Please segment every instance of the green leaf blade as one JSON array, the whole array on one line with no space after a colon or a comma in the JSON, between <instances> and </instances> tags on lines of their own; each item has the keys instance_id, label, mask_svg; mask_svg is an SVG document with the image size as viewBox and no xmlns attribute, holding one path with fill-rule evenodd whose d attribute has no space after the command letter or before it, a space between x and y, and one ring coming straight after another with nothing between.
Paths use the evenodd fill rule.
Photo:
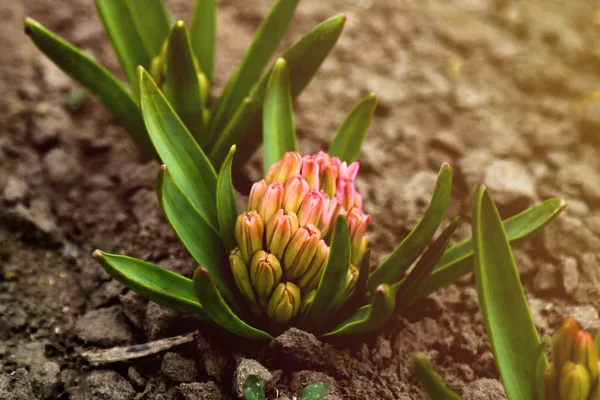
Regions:
<instances>
[{"instance_id":1,"label":"green leaf blade","mask_svg":"<svg viewBox=\"0 0 600 400\"><path fill-rule=\"evenodd\" d=\"M166 71L162 90L166 98L188 130L197 141L201 148L206 148L209 142L202 111L205 107L198 73L187 31L183 21L178 21L174 26L169 36L166 55Z\"/></svg>"},{"instance_id":2,"label":"green leaf blade","mask_svg":"<svg viewBox=\"0 0 600 400\"><path fill-rule=\"evenodd\" d=\"M119 282L128 288L156 303L177 311L193 315L203 320L209 320L208 316L197 299L194 290L192 280L150 263L126 256L111 254L95 250L93 256L106 272Z\"/></svg>"},{"instance_id":3,"label":"green leaf blade","mask_svg":"<svg viewBox=\"0 0 600 400\"><path fill-rule=\"evenodd\" d=\"M216 0L196 0L192 13L190 29L190 38L192 47L195 55L199 62L201 71L206 77L209 82L212 82L216 42L217 10Z\"/></svg>"},{"instance_id":4,"label":"green leaf blade","mask_svg":"<svg viewBox=\"0 0 600 400\"><path fill-rule=\"evenodd\" d=\"M217 175L205 154L191 135L147 72L140 68L141 105L142 111L148 132L155 147L163 162L168 165L173 178L186 196L216 232L218 230L218 221L216 207L216 189Z\"/></svg>"},{"instance_id":5,"label":"green leaf blade","mask_svg":"<svg viewBox=\"0 0 600 400\"><path fill-rule=\"evenodd\" d=\"M136 70L139 65L148 67L152 58L152 53L143 39L133 16L133 8L131 0L96 0L96 6L106 32L123 70L134 93L137 93L138 84Z\"/></svg>"},{"instance_id":6,"label":"green leaf blade","mask_svg":"<svg viewBox=\"0 0 600 400\"><path fill-rule=\"evenodd\" d=\"M386 283L391 285L395 283L401 278L404 273L423 251L433 236L442 221L448 205L451 193L452 179L452 171L449 164L445 163L441 167L430 203L423 217L415 227L384 262L371 273L368 282L368 291L373 292L381 283Z\"/></svg>"},{"instance_id":7,"label":"green leaf blade","mask_svg":"<svg viewBox=\"0 0 600 400\"><path fill-rule=\"evenodd\" d=\"M145 127L137 100L122 84L115 76L97 62L74 46L48 30L33 19L27 18L25 22L25 30L36 46L62 70L85 87L100 100L100 102L112 112L127 130L138 147L145 153L148 158L158 158Z\"/></svg>"},{"instance_id":8,"label":"green leaf blade","mask_svg":"<svg viewBox=\"0 0 600 400\"><path fill-rule=\"evenodd\" d=\"M326 396L329 392L330 388L329 384L325 382L317 382L306 386L306 387L301 390L300 395L300 400L320 400Z\"/></svg>"},{"instance_id":9,"label":"green leaf blade","mask_svg":"<svg viewBox=\"0 0 600 400\"><path fill-rule=\"evenodd\" d=\"M460 396L447 387L441 378L433 369L433 368L425 356L421 354L417 354L413 356L411 363L411 368L419 383L422 389L431 400L464 400Z\"/></svg>"},{"instance_id":10,"label":"green leaf blade","mask_svg":"<svg viewBox=\"0 0 600 400\"><path fill-rule=\"evenodd\" d=\"M430 276L419 291L419 297L424 297L453 282L461 276L473 271L473 246L472 239L469 238L452 247L446 251ZM503 221L503 224L509 240L513 245L519 243L540 230L557 217L562 211L566 207L566 203L560 199L549 199L537 205Z\"/></svg>"},{"instance_id":11,"label":"green leaf blade","mask_svg":"<svg viewBox=\"0 0 600 400\"><path fill-rule=\"evenodd\" d=\"M193 282L197 297L203 305L206 312L213 321L234 334L251 339L264 340L272 339L272 336L265 332L255 328L247 324L236 315L225 302L218 289L214 284L208 271L202 267L198 267L194 273Z\"/></svg>"},{"instance_id":12,"label":"green leaf blade","mask_svg":"<svg viewBox=\"0 0 600 400\"><path fill-rule=\"evenodd\" d=\"M212 138L225 127L227 122L231 119L242 102L249 94L278 45L286 30L300 0L277 0L267 16L263 20L252 40L241 62L226 86L216 106L211 129Z\"/></svg>"},{"instance_id":13,"label":"green leaf blade","mask_svg":"<svg viewBox=\"0 0 600 400\"><path fill-rule=\"evenodd\" d=\"M280 58L276 62L270 76L266 91L263 109L263 115L264 173L266 175L271 165L281 159L284 153L298 150L295 129L289 77L289 72L287 68L285 60Z\"/></svg>"},{"instance_id":14,"label":"green leaf blade","mask_svg":"<svg viewBox=\"0 0 600 400\"><path fill-rule=\"evenodd\" d=\"M132 16L136 25L141 38L145 42L145 47L149 49L152 57L156 56L160 54L162 45L169 35L169 25L170 27L169 15L163 0L129 0L131 5Z\"/></svg>"},{"instance_id":15,"label":"green leaf blade","mask_svg":"<svg viewBox=\"0 0 600 400\"><path fill-rule=\"evenodd\" d=\"M246 379L242 387L245 400L265 400L264 383L256 375L250 374Z\"/></svg>"},{"instance_id":16,"label":"green leaf blade","mask_svg":"<svg viewBox=\"0 0 600 400\"><path fill-rule=\"evenodd\" d=\"M530 313L509 242L497 209L487 189L482 186L475 193L473 205L473 230L476 286L486 329L495 358L507 395L510 400L527 400L535 398L536 390L536 381L532 379L537 366L535 362L541 343ZM542 354L542 369L547 368L547 361Z\"/></svg>"},{"instance_id":17,"label":"green leaf blade","mask_svg":"<svg viewBox=\"0 0 600 400\"><path fill-rule=\"evenodd\" d=\"M217 209L220 231L227 252L231 252L237 245L235 235L235 225L239 212L237 208L235 197L235 193L232 181L232 169L233 157L237 148L233 145L228 156L222 166L218 176L217 185Z\"/></svg>"},{"instance_id":18,"label":"green leaf blade","mask_svg":"<svg viewBox=\"0 0 600 400\"><path fill-rule=\"evenodd\" d=\"M350 163L356 161L360 155L361 148L377 104L377 99L374 93L371 93L358 103L350 112L340 126L328 150L328 154L339 157L343 161Z\"/></svg>"}]
</instances>

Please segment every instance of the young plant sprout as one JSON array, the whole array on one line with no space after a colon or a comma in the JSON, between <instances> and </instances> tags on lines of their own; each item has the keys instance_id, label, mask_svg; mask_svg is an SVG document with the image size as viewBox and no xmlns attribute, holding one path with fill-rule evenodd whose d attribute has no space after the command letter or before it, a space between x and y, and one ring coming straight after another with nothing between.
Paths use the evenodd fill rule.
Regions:
<instances>
[{"instance_id":1,"label":"young plant sprout","mask_svg":"<svg viewBox=\"0 0 600 400\"><path fill-rule=\"evenodd\" d=\"M163 0L96 0L97 10L130 87L124 87L119 79L92 58L30 18L25 19L25 30L37 47L59 67L95 95L121 122L139 148L150 158L160 158L153 146L143 121L136 68L141 65L150 72L176 113L215 168L219 168L233 144L239 145L235 168L242 166L260 145L262 128L261 111L269 72L262 74L285 32L300 0L278 0L260 25L242 60L216 100L210 98L215 62L217 5L215 0L195 0L189 30L182 21L172 22ZM284 52L290 72L291 96L296 98L312 78L337 41L345 23L345 16L337 15L319 24Z\"/></svg>"},{"instance_id":2,"label":"young plant sprout","mask_svg":"<svg viewBox=\"0 0 600 400\"><path fill-rule=\"evenodd\" d=\"M243 395L246 400L265 400L264 383L255 375L248 375L243 385ZM325 397L329 393L330 385L322 381L307 385L300 391L300 397L294 396L291 400L319 400ZM290 400L289 397L277 397L278 400Z\"/></svg>"},{"instance_id":3,"label":"young plant sprout","mask_svg":"<svg viewBox=\"0 0 600 400\"><path fill-rule=\"evenodd\" d=\"M508 232L503 225L491 196L485 187L480 187L474 196L473 213L473 222L475 273L478 295L486 329L508 400L600 400L599 362L597 345L591 335L583 331L573 318L566 319L554 338L552 348L552 362L549 366L544 351L549 340L541 342L529 310L508 239ZM432 400L462 398L446 386L423 355L416 355L413 359L413 370L423 389Z\"/></svg>"},{"instance_id":4,"label":"young plant sprout","mask_svg":"<svg viewBox=\"0 0 600 400\"><path fill-rule=\"evenodd\" d=\"M371 270L367 229L372 220L362 207L368 203L354 185L359 169L358 156L377 101L372 93L355 106L338 130L328 151L306 156L298 152L292 106L292 88L287 62L279 58L272 69L265 90L263 109L264 161L265 179L256 182L252 188L245 211L240 213L236 205L231 175L235 145L231 148L217 175L208 157L173 109L148 72L140 68L141 108L150 138L164 165L159 170L156 192L167 219L184 245L199 265L191 280L144 261L98 251L93 255L106 271L124 285L158 303L217 324L238 335L255 339L269 339L292 325L321 336L358 334L378 330L395 314L414 302L471 270L472 243L469 239L445 251L459 220L453 220L436 239L431 240L442 223L451 193L451 167L442 165L429 207L418 224L381 265ZM563 209L561 200L548 200L504 222L512 240L522 239L542 227Z\"/></svg>"}]
</instances>

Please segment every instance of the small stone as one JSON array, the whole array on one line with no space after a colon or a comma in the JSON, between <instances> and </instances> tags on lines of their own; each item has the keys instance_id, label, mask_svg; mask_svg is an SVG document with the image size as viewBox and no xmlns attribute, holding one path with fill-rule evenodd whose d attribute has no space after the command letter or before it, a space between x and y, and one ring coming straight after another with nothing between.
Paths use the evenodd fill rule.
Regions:
<instances>
[{"instance_id":1,"label":"small stone","mask_svg":"<svg viewBox=\"0 0 600 400\"><path fill-rule=\"evenodd\" d=\"M73 155L60 148L54 148L45 155L43 161L45 167L51 180L57 184L69 184L75 181L81 172L79 163L73 156Z\"/></svg>"},{"instance_id":2,"label":"small stone","mask_svg":"<svg viewBox=\"0 0 600 400\"><path fill-rule=\"evenodd\" d=\"M58 142L60 133L72 129L71 117L59 107L50 106L45 103L40 103L36 108L36 112L33 116L31 130L31 140L33 144L40 148L46 149L54 145Z\"/></svg>"},{"instance_id":3,"label":"small stone","mask_svg":"<svg viewBox=\"0 0 600 400\"><path fill-rule=\"evenodd\" d=\"M556 178L556 183L558 187L565 188L571 187L577 190L581 195L586 200L591 204L600 204L600 174L593 166L586 164L580 164L572 163L561 166L558 170Z\"/></svg>"},{"instance_id":4,"label":"small stone","mask_svg":"<svg viewBox=\"0 0 600 400\"><path fill-rule=\"evenodd\" d=\"M239 362L233 377L233 390L240 399L243 395L243 386L246 380L249 375L255 375L265 384L265 388L274 386L273 377L270 371L259 363L257 360L242 358Z\"/></svg>"},{"instance_id":5,"label":"small stone","mask_svg":"<svg viewBox=\"0 0 600 400\"><path fill-rule=\"evenodd\" d=\"M20 368L9 374L0 374L0 398L4 400L17 400L36 399L37 397L34 393L31 385L30 376L26 369Z\"/></svg>"},{"instance_id":6,"label":"small stone","mask_svg":"<svg viewBox=\"0 0 600 400\"><path fill-rule=\"evenodd\" d=\"M10 176L7 181L3 193L3 197L5 201L10 202L15 202L25 200L29 193L29 188L26 182L14 176Z\"/></svg>"},{"instance_id":7,"label":"small stone","mask_svg":"<svg viewBox=\"0 0 600 400\"><path fill-rule=\"evenodd\" d=\"M56 392L59 383L60 367L56 362L48 362L33 368L30 373L33 391L40 398L49 398Z\"/></svg>"},{"instance_id":8,"label":"small stone","mask_svg":"<svg viewBox=\"0 0 600 400\"><path fill-rule=\"evenodd\" d=\"M127 371L127 375L128 379L134 383L137 387L145 387L147 381L134 366L130 366Z\"/></svg>"},{"instance_id":9,"label":"small stone","mask_svg":"<svg viewBox=\"0 0 600 400\"><path fill-rule=\"evenodd\" d=\"M119 299L123 307L124 313L131 323L138 328L143 328L144 324L147 302L145 298L133 291L129 291L125 294L120 294Z\"/></svg>"},{"instance_id":10,"label":"small stone","mask_svg":"<svg viewBox=\"0 0 600 400\"><path fill-rule=\"evenodd\" d=\"M504 389L501 383L495 379L483 378L484 379L479 379L471 383L464 389L463 396L465 400L500 400L507 399Z\"/></svg>"},{"instance_id":11,"label":"small stone","mask_svg":"<svg viewBox=\"0 0 600 400\"><path fill-rule=\"evenodd\" d=\"M598 256L595 252L586 252L580 256L580 262L581 269L585 277L588 278L588 282L598 286L600 282L600 270L598 266L600 262Z\"/></svg>"},{"instance_id":12,"label":"small stone","mask_svg":"<svg viewBox=\"0 0 600 400\"><path fill-rule=\"evenodd\" d=\"M128 381L115 371L111 370L99 370L91 372L83 378L82 387L85 387L85 400L131 400L135 397L136 392L132 386Z\"/></svg>"},{"instance_id":13,"label":"small stone","mask_svg":"<svg viewBox=\"0 0 600 400\"><path fill-rule=\"evenodd\" d=\"M565 292L572 295L575 291L579 283L580 277L577 259L574 257L566 256L561 259L560 269L562 276L562 284Z\"/></svg>"},{"instance_id":14,"label":"small stone","mask_svg":"<svg viewBox=\"0 0 600 400\"><path fill-rule=\"evenodd\" d=\"M553 304L547 301L533 297L527 298L530 309L531 314L534 322L540 331L546 331L546 332L550 329L548 321L548 315L549 311L553 309Z\"/></svg>"},{"instance_id":15,"label":"small stone","mask_svg":"<svg viewBox=\"0 0 600 400\"><path fill-rule=\"evenodd\" d=\"M163 337L179 313L175 311L152 302L148 302L146 309L144 328L145 333L149 340L156 340Z\"/></svg>"},{"instance_id":16,"label":"small stone","mask_svg":"<svg viewBox=\"0 0 600 400\"><path fill-rule=\"evenodd\" d=\"M104 283L91 295L87 305L89 309L96 309L98 308L114 302L116 299L125 288L122 284L115 280L111 280Z\"/></svg>"},{"instance_id":17,"label":"small stone","mask_svg":"<svg viewBox=\"0 0 600 400\"><path fill-rule=\"evenodd\" d=\"M13 349L10 357L11 361L17 363L17 365L31 368L43 365L48 362L48 360L45 355L46 347L46 342L40 341L33 341L31 342L21 342Z\"/></svg>"},{"instance_id":18,"label":"small stone","mask_svg":"<svg viewBox=\"0 0 600 400\"><path fill-rule=\"evenodd\" d=\"M543 231L543 235L546 249L550 255L558 259L566 255L578 257L591 249L600 249L600 238L596 237L584 224L581 219L575 218L565 213L550 223Z\"/></svg>"},{"instance_id":19,"label":"small stone","mask_svg":"<svg viewBox=\"0 0 600 400\"><path fill-rule=\"evenodd\" d=\"M534 290L538 292L542 292L554 289L559 285L556 278L556 267L552 264L546 263L539 269L534 279L533 284Z\"/></svg>"},{"instance_id":20,"label":"small stone","mask_svg":"<svg viewBox=\"0 0 600 400\"><path fill-rule=\"evenodd\" d=\"M592 330L596 331L600 326L600 320L598 312L593 306L589 305L583 306L576 306L569 308L565 315L571 316L576 319L584 330Z\"/></svg>"},{"instance_id":21,"label":"small stone","mask_svg":"<svg viewBox=\"0 0 600 400\"><path fill-rule=\"evenodd\" d=\"M218 386L214 382L210 381L208 382L203 382L183 383L177 386L176 390L183 398L183 400L196 400L200 399L205 400L222 400L222 394Z\"/></svg>"},{"instance_id":22,"label":"small stone","mask_svg":"<svg viewBox=\"0 0 600 400\"><path fill-rule=\"evenodd\" d=\"M161 365L161 370L170 380L177 382L192 382L196 380L197 374L197 370L195 362L176 353L172 352L167 352L164 356Z\"/></svg>"},{"instance_id":23,"label":"small stone","mask_svg":"<svg viewBox=\"0 0 600 400\"><path fill-rule=\"evenodd\" d=\"M479 184L483 183L483 179L485 168L491 164L492 160L492 155L488 151L482 150L476 150L471 152L467 152L465 156L459 160L457 167L458 167L459 176L461 176L469 190L474 190Z\"/></svg>"},{"instance_id":24,"label":"small stone","mask_svg":"<svg viewBox=\"0 0 600 400\"><path fill-rule=\"evenodd\" d=\"M515 263L519 272L519 274L524 275L536 271L537 267L536 263L534 262L532 258L528 253L528 252L521 249L514 249L513 252Z\"/></svg>"},{"instance_id":25,"label":"small stone","mask_svg":"<svg viewBox=\"0 0 600 400\"><path fill-rule=\"evenodd\" d=\"M377 336L376 343L377 346L374 352L373 356L373 360L377 363L382 363L385 359L390 359L393 355L392 347L390 341L381 336Z\"/></svg>"},{"instance_id":26,"label":"small stone","mask_svg":"<svg viewBox=\"0 0 600 400\"><path fill-rule=\"evenodd\" d=\"M76 385L79 378L79 372L73 369L65 369L60 372L59 379L61 384L64 389L68 389Z\"/></svg>"},{"instance_id":27,"label":"small stone","mask_svg":"<svg viewBox=\"0 0 600 400\"><path fill-rule=\"evenodd\" d=\"M496 203L500 207L512 207L520 209L524 208L533 202L536 197L535 184L528 171L522 165L510 160L497 160L487 167L485 173L484 182L492 194Z\"/></svg>"},{"instance_id":28,"label":"small stone","mask_svg":"<svg viewBox=\"0 0 600 400\"><path fill-rule=\"evenodd\" d=\"M132 344L134 341L134 335L126 320L120 305L116 305L111 307L90 311L81 317L76 324L76 331L78 336L87 343L95 344L104 347L109 347L126 344Z\"/></svg>"},{"instance_id":29,"label":"small stone","mask_svg":"<svg viewBox=\"0 0 600 400\"><path fill-rule=\"evenodd\" d=\"M49 201L44 198L39 198L31 201L28 208L19 202L7 215L7 221L16 231L20 231L25 238L31 240L46 240L52 244L60 244L62 240L62 236L57 226Z\"/></svg>"}]
</instances>

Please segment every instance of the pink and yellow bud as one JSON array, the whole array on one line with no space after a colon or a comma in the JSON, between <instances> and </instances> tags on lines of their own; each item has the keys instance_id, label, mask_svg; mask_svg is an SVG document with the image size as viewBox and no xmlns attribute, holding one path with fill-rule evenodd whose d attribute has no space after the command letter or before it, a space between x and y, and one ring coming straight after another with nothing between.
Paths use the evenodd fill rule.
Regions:
<instances>
[{"instance_id":1,"label":"pink and yellow bud","mask_svg":"<svg viewBox=\"0 0 600 400\"><path fill-rule=\"evenodd\" d=\"M574 363L569 361L562 366L559 379L559 388L560 400L588 400L588 396L590 392L591 386L589 373L583 365Z\"/></svg>"},{"instance_id":2,"label":"pink and yellow bud","mask_svg":"<svg viewBox=\"0 0 600 400\"><path fill-rule=\"evenodd\" d=\"M297 213L303 200L308 192L311 190L306 180L302 175L296 175L288 179L284 187L284 191L283 208L286 212L292 212Z\"/></svg>"},{"instance_id":3,"label":"pink and yellow bud","mask_svg":"<svg viewBox=\"0 0 600 400\"><path fill-rule=\"evenodd\" d=\"M298 279L298 286L305 292L314 289L316 289L320 281L329 253L329 247L324 240L320 240L318 244L317 250L306 272Z\"/></svg>"},{"instance_id":4,"label":"pink and yellow bud","mask_svg":"<svg viewBox=\"0 0 600 400\"><path fill-rule=\"evenodd\" d=\"M254 211L246 212L239 215L236 221L235 234L236 240L238 244L240 255L244 262L248 265L256 251L260 250L263 246L264 223L260 215Z\"/></svg>"},{"instance_id":5,"label":"pink and yellow bud","mask_svg":"<svg viewBox=\"0 0 600 400\"><path fill-rule=\"evenodd\" d=\"M288 152L283 155L281 160L275 163L270 167L266 177L266 182L270 184L276 182L280 182L284 183L291 177L300 173L302 166L302 158L298 152Z\"/></svg>"},{"instance_id":6,"label":"pink and yellow bud","mask_svg":"<svg viewBox=\"0 0 600 400\"><path fill-rule=\"evenodd\" d=\"M260 202L267 187L267 182L263 179L253 184L250 193L248 200L247 211L254 211L258 209Z\"/></svg>"},{"instance_id":7,"label":"pink and yellow bud","mask_svg":"<svg viewBox=\"0 0 600 400\"><path fill-rule=\"evenodd\" d=\"M286 249L290 241L295 234L299 227L299 223L296 214L292 212L284 213L284 210L279 209L271 219L266 228L266 240L267 248L273 255L279 259L283 258Z\"/></svg>"},{"instance_id":8,"label":"pink and yellow bud","mask_svg":"<svg viewBox=\"0 0 600 400\"><path fill-rule=\"evenodd\" d=\"M237 248L231 252L229 259L232 272L236 285L245 299L249 302L252 311L260 315L260 310L257 306L257 302L252 283L251 282L247 266L240 255L239 249Z\"/></svg>"},{"instance_id":9,"label":"pink and yellow bud","mask_svg":"<svg viewBox=\"0 0 600 400\"><path fill-rule=\"evenodd\" d=\"M586 367L589 373L591 381L594 382L598 379L599 374L598 365L598 351L593 337L588 333L584 331L580 331L577 335L574 348L573 361Z\"/></svg>"},{"instance_id":10,"label":"pink and yellow bud","mask_svg":"<svg viewBox=\"0 0 600 400\"><path fill-rule=\"evenodd\" d=\"M301 304L301 293L299 288L294 284L290 282L278 284L268 304L267 311L268 317L279 324L286 324L297 315Z\"/></svg>"},{"instance_id":11,"label":"pink and yellow bud","mask_svg":"<svg viewBox=\"0 0 600 400\"><path fill-rule=\"evenodd\" d=\"M336 196L338 203L343 207L348 210L354 207L362 208L362 197L358 191L355 188L353 181L349 179L343 178L338 181L337 187Z\"/></svg>"},{"instance_id":12,"label":"pink and yellow bud","mask_svg":"<svg viewBox=\"0 0 600 400\"><path fill-rule=\"evenodd\" d=\"M301 174L306 180L310 188L313 189L318 190L320 186L319 173L319 168L318 163L314 160L305 158L303 161Z\"/></svg>"},{"instance_id":13,"label":"pink and yellow bud","mask_svg":"<svg viewBox=\"0 0 600 400\"><path fill-rule=\"evenodd\" d=\"M574 318L570 317L564 320L562 325L556 333L553 340L552 348L553 362L559 368L565 363L572 360L576 339L577 341L578 334L581 330L580 326Z\"/></svg>"},{"instance_id":14,"label":"pink and yellow bud","mask_svg":"<svg viewBox=\"0 0 600 400\"><path fill-rule=\"evenodd\" d=\"M353 207L346 215L350 231L352 250L352 263L358 266L367 250L369 243L369 237L364 235L371 220L371 216L364 213L361 208Z\"/></svg>"},{"instance_id":15,"label":"pink and yellow bud","mask_svg":"<svg viewBox=\"0 0 600 400\"><path fill-rule=\"evenodd\" d=\"M281 182L277 181L267 186L259 203L258 209L258 213L262 218L265 224L268 224L273 215L282 207L283 202L284 188Z\"/></svg>"},{"instance_id":16,"label":"pink and yellow bud","mask_svg":"<svg viewBox=\"0 0 600 400\"><path fill-rule=\"evenodd\" d=\"M330 227L334 214L338 208L336 199L331 199L322 191L318 191L313 189L305 196L298 211L298 219L301 227L310 224L315 226L320 230L322 235L325 236Z\"/></svg>"},{"instance_id":17,"label":"pink and yellow bud","mask_svg":"<svg viewBox=\"0 0 600 400\"><path fill-rule=\"evenodd\" d=\"M262 307L266 307L270 299L270 296L276 285L280 282L282 275L282 269L279 260L273 255L262 250L258 250L253 257L250 266L250 274L249 272L250 281L253 287L259 303Z\"/></svg>"},{"instance_id":18,"label":"pink and yellow bud","mask_svg":"<svg viewBox=\"0 0 600 400\"><path fill-rule=\"evenodd\" d=\"M309 225L299 228L289 243L284 255L283 262L285 269L285 275L287 280L297 280L307 271L311 262L319 247L320 235L320 231L313 225Z\"/></svg>"}]
</instances>

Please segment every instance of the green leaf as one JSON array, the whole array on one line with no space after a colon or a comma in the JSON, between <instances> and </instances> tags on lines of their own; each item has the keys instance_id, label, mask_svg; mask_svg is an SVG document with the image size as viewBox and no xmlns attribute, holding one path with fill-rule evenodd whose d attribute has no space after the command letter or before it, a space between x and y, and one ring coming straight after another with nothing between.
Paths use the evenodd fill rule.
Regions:
<instances>
[{"instance_id":1,"label":"green leaf","mask_svg":"<svg viewBox=\"0 0 600 400\"><path fill-rule=\"evenodd\" d=\"M535 362L541 343L530 313L509 242L497 209L486 187L480 186L475 194L473 204L473 230L476 284L480 306L489 340L509 400L533 400L536 390L536 382L530 380L537 366ZM548 366L545 356L541 356L542 370Z\"/></svg>"},{"instance_id":2,"label":"green leaf","mask_svg":"<svg viewBox=\"0 0 600 400\"><path fill-rule=\"evenodd\" d=\"M264 383L255 375L250 374L247 377L243 385L243 392L245 400L264 400L265 398L264 387Z\"/></svg>"},{"instance_id":3,"label":"green leaf","mask_svg":"<svg viewBox=\"0 0 600 400\"><path fill-rule=\"evenodd\" d=\"M217 4L216 0L196 0L192 14L190 30L190 36L192 47L200 65L201 70L209 82L212 82L212 78L214 66L214 62L216 38L216 28Z\"/></svg>"},{"instance_id":4,"label":"green leaf","mask_svg":"<svg viewBox=\"0 0 600 400\"><path fill-rule=\"evenodd\" d=\"M207 313L198 301L194 291L192 280L150 263L133 258L125 256L106 253L95 249L93 256L106 272L116 280L128 288L158 304L180 312L193 315L203 320L209 320Z\"/></svg>"},{"instance_id":5,"label":"green leaf","mask_svg":"<svg viewBox=\"0 0 600 400\"><path fill-rule=\"evenodd\" d=\"M147 45L143 39L134 18L131 0L96 0L96 6L107 34L123 70L134 92L137 93L138 83L135 69L139 66L149 67L152 57L152 51Z\"/></svg>"},{"instance_id":6,"label":"green leaf","mask_svg":"<svg viewBox=\"0 0 600 400\"><path fill-rule=\"evenodd\" d=\"M450 284L463 275L473 271L473 260L472 262L473 248L472 239L469 238L447 250L436 266L433 272L420 289L418 297L424 297ZM514 245L524 240L534 233L540 230L553 220L566 207L566 203L560 199L550 199L507 219L503 222L509 241Z\"/></svg>"},{"instance_id":7,"label":"green leaf","mask_svg":"<svg viewBox=\"0 0 600 400\"><path fill-rule=\"evenodd\" d=\"M201 215L184 194L174 180L167 165L162 165L157 178L157 192L159 201L167 219L181 242L198 263L209 271L215 280L218 287L229 303L235 303L235 298L226 275L223 266L227 264L226 253L219 235Z\"/></svg>"},{"instance_id":8,"label":"green leaf","mask_svg":"<svg viewBox=\"0 0 600 400\"><path fill-rule=\"evenodd\" d=\"M25 30L37 47L47 56L62 70L84 86L100 100L120 121L127 130L138 147L150 158L158 158L146 130L136 98L122 85L120 81L105 68L71 44L49 31L33 19L27 18L25 22Z\"/></svg>"},{"instance_id":9,"label":"green leaf","mask_svg":"<svg viewBox=\"0 0 600 400\"><path fill-rule=\"evenodd\" d=\"M152 57L159 55L163 44L169 35L170 19L163 0L124 0L129 1L130 7L134 21L146 48L149 49Z\"/></svg>"},{"instance_id":10,"label":"green leaf","mask_svg":"<svg viewBox=\"0 0 600 400\"><path fill-rule=\"evenodd\" d=\"M315 297L305 314L301 317L300 324L305 325L312 331L318 331L325 323L325 316L329 315L333 307L333 302L344 289L346 277L349 268L351 257L351 247L350 236L346 217L342 215L337 218L331 241L330 250L322 276L316 291Z\"/></svg>"},{"instance_id":11,"label":"green leaf","mask_svg":"<svg viewBox=\"0 0 600 400\"><path fill-rule=\"evenodd\" d=\"M595 343L597 347L599 352L600 352L600 331L598 331L595 337Z\"/></svg>"},{"instance_id":12,"label":"green leaf","mask_svg":"<svg viewBox=\"0 0 600 400\"><path fill-rule=\"evenodd\" d=\"M251 94L243 102L225 128L219 135L210 154L210 158L214 165L221 165L231 145L239 144L234 168L244 165L260 145L262 140L262 112L263 102L267 81L270 75L270 70L261 79L257 85L253 88ZM318 25L290 47L282 56L286 61L290 76L290 82L292 99L295 99L312 78L337 41L342 31L346 18L341 14L325 21Z\"/></svg>"},{"instance_id":13,"label":"green leaf","mask_svg":"<svg viewBox=\"0 0 600 400\"><path fill-rule=\"evenodd\" d=\"M300 400L320 400L326 396L329 392L330 387L328 383L322 382L318 382L308 385L304 388L302 390L300 394Z\"/></svg>"},{"instance_id":14,"label":"green leaf","mask_svg":"<svg viewBox=\"0 0 600 400\"><path fill-rule=\"evenodd\" d=\"M371 250L367 249L359 267L359 274L354 292L348 301L345 302L337 313L336 317L340 320L345 320L354 314L359 308L365 304L367 292L367 280L370 270L370 258Z\"/></svg>"},{"instance_id":15,"label":"green leaf","mask_svg":"<svg viewBox=\"0 0 600 400\"><path fill-rule=\"evenodd\" d=\"M215 171L204 153L167 101L150 76L144 69L140 67L141 108L149 135L162 161L167 164L174 179L185 195L216 232L218 230L218 222L216 208L216 186L217 176Z\"/></svg>"},{"instance_id":16,"label":"green leaf","mask_svg":"<svg viewBox=\"0 0 600 400\"><path fill-rule=\"evenodd\" d=\"M432 238L435 232L441 223L447 208L451 193L452 181L452 172L449 164L445 163L441 167L431 201L423 217L415 227L404 240L400 243L391 255L378 267L373 271L369 277L368 284L368 291L373 292L377 286L383 283L392 285L400 279L405 272L419 256Z\"/></svg>"},{"instance_id":17,"label":"green leaf","mask_svg":"<svg viewBox=\"0 0 600 400\"><path fill-rule=\"evenodd\" d=\"M358 103L350 112L340 126L329 148L328 153L332 156L337 156L343 161L350 163L359 159L362 144L365 137L377 104L377 99L374 93L371 93Z\"/></svg>"},{"instance_id":18,"label":"green leaf","mask_svg":"<svg viewBox=\"0 0 600 400\"><path fill-rule=\"evenodd\" d=\"M235 230L236 219L239 213L236 203L234 189L232 181L232 161L236 150L236 146L232 146L228 156L222 166L218 176L217 187L217 209L220 231L227 252L231 251L236 247Z\"/></svg>"},{"instance_id":19,"label":"green leaf","mask_svg":"<svg viewBox=\"0 0 600 400\"><path fill-rule=\"evenodd\" d=\"M366 305L357 310L355 314L341 323L333 330L321 336L338 336L363 333L375 331L381 328L389 319L392 316L396 306L396 297L394 291L386 284L381 284L375 291L372 297L371 304Z\"/></svg>"},{"instance_id":20,"label":"green leaf","mask_svg":"<svg viewBox=\"0 0 600 400\"><path fill-rule=\"evenodd\" d=\"M218 289L213 282L209 273L204 267L198 267L194 273L193 281L197 297L203 305L206 312L214 322L236 335L252 339L269 340L273 337L265 332L250 326L240 319L231 309L224 300Z\"/></svg>"},{"instance_id":21,"label":"green leaf","mask_svg":"<svg viewBox=\"0 0 600 400\"><path fill-rule=\"evenodd\" d=\"M423 390L431 400L462 400L462 398L446 386L441 378L433 369L433 368L427 359L423 354L417 354L413 356L411 363L412 370L418 380L420 385Z\"/></svg>"},{"instance_id":22,"label":"green leaf","mask_svg":"<svg viewBox=\"0 0 600 400\"><path fill-rule=\"evenodd\" d=\"M284 153L298 150L295 131L293 109L290 89L289 72L284 59L280 58L276 62L270 76L265 95L263 113L264 173L266 175L271 165L281 159Z\"/></svg>"},{"instance_id":23,"label":"green leaf","mask_svg":"<svg viewBox=\"0 0 600 400\"><path fill-rule=\"evenodd\" d=\"M164 82L162 88L164 95L188 130L197 141L201 148L206 148L209 142L203 118L204 103L197 69L184 21L179 21L174 25L168 40L166 56L166 69Z\"/></svg>"},{"instance_id":24,"label":"green leaf","mask_svg":"<svg viewBox=\"0 0 600 400\"><path fill-rule=\"evenodd\" d=\"M261 73L276 49L297 7L299 0L278 0L262 22L237 69L226 85L217 103L211 127L211 137L216 137L216 133L220 132L234 115L243 100L248 96L250 91L260 77Z\"/></svg>"},{"instance_id":25,"label":"green leaf","mask_svg":"<svg viewBox=\"0 0 600 400\"><path fill-rule=\"evenodd\" d=\"M450 241L459 224L460 219L456 216L440 235L428 248L407 277L398 283L393 285L393 290L396 294L397 303L402 305L399 307L403 310L413 303L416 298L420 288L425 280L431 273L437 263L440 259L447 248Z\"/></svg>"}]
</instances>

